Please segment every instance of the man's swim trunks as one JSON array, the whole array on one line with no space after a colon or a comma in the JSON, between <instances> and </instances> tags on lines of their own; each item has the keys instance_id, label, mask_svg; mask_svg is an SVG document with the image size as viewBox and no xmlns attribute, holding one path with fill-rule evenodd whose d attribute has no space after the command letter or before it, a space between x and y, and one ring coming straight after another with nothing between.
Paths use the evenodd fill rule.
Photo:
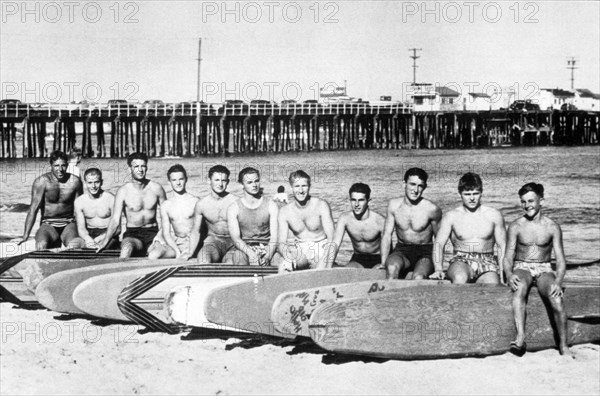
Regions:
<instances>
[{"instance_id":1,"label":"man's swim trunks","mask_svg":"<svg viewBox=\"0 0 600 396\"><path fill-rule=\"evenodd\" d=\"M370 269L377 265L381 264L381 255L379 254L354 253L350 261L356 262L360 264L365 268Z\"/></svg>"},{"instance_id":2,"label":"man's swim trunks","mask_svg":"<svg viewBox=\"0 0 600 396\"><path fill-rule=\"evenodd\" d=\"M304 269L314 269L320 266L324 268L329 252L330 245L325 237L323 239L316 241L296 240L292 243L287 244L284 250L286 253L283 258L285 267L294 271ZM302 266L301 268L297 267L298 261L300 261Z\"/></svg>"},{"instance_id":3,"label":"man's swim trunks","mask_svg":"<svg viewBox=\"0 0 600 396\"><path fill-rule=\"evenodd\" d=\"M449 265L450 266L459 261L467 263L473 272L472 280L475 280L483 274L487 272L494 272L499 274L499 267L493 253L468 253L459 251L455 253L454 257L450 260Z\"/></svg>"},{"instance_id":4,"label":"man's swim trunks","mask_svg":"<svg viewBox=\"0 0 600 396\"><path fill-rule=\"evenodd\" d=\"M94 239L99 236L105 233L106 233L107 229L105 228L87 228L88 233L91 238Z\"/></svg>"},{"instance_id":5,"label":"man's swim trunks","mask_svg":"<svg viewBox=\"0 0 600 396\"><path fill-rule=\"evenodd\" d=\"M412 244L406 245L398 243L394 249L390 256L401 254L408 259L411 265L410 269L413 269L418 261L423 258L427 258L432 260L433 243L425 244Z\"/></svg>"},{"instance_id":6,"label":"man's swim trunks","mask_svg":"<svg viewBox=\"0 0 600 396\"><path fill-rule=\"evenodd\" d=\"M186 254L189 250L189 242L190 238L189 235L185 237L179 237L175 236L174 240L181 254Z\"/></svg>"},{"instance_id":7,"label":"man's swim trunks","mask_svg":"<svg viewBox=\"0 0 600 396\"><path fill-rule=\"evenodd\" d=\"M535 284L540 276L545 273L554 273L551 266L550 262L533 262L519 261L515 261L513 270L518 270L516 269L527 271L530 273L533 279L533 283Z\"/></svg>"},{"instance_id":8,"label":"man's swim trunks","mask_svg":"<svg viewBox=\"0 0 600 396\"><path fill-rule=\"evenodd\" d=\"M138 240L142 243L142 248L140 254L146 255L149 248L152 244L159 230L156 225L151 227L128 227L123 235L123 239L128 238L134 238Z\"/></svg>"},{"instance_id":9,"label":"man's swim trunks","mask_svg":"<svg viewBox=\"0 0 600 396\"><path fill-rule=\"evenodd\" d=\"M53 228L57 233L59 237L61 236L64 231L70 224L74 224L74 218L41 218L41 226L45 225Z\"/></svg>"},{"instance_id":10,"label":"man's swim trunks","mask_svg":"<svg viewBox=\"0 0 600 396\"><path fill-rule=\"evenodd\" d=\"M93 239L95 239L99 236L106 233L107 229L105 228L86 228L90 237ZM118 235L114 235L111 239L111 240L106 247L108 249L117 249L119 248L119 244Z\"/></svg>"},{"instance_id":11,"label":"man's swim trunks","mask_svg":"<svg viewBox=\"0 0 600 396\"><path fill-rule=\"evenodd\" d=\"M230 237L213 235L208 235L204 240L202 249L212 252L216 252L217 257L216 262L221 263L225 255L228 251L234 247L233 242Z\"/></svg>"}]
</instances>

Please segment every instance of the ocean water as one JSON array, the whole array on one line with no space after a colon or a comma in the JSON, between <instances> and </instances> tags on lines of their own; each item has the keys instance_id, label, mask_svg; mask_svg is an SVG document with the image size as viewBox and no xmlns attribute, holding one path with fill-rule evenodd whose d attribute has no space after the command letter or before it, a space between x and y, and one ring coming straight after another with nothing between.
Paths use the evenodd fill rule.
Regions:
<instances>
[{"instance_id":1,"label":"ocean water","mask_svg":"<svg viewBox=\"0 0 600 396\"><path fill-rule=\"evenodd\" d=\"M459 177L470 170L481 175L484 183L483 202L500 210L508 224L522 215L517 191L525 183L533 181L544 184L546 192L544 213L562 225L566 258L573 262L591 261L600 258L600 146L580 147L540 147L464 150L375 150L298 153L250 154L226 157L218 156L194 158L162 158L149 160L148 177L162 184L167 192L171 190L166 177L167 168L178 162L188 170L188 192L203 197L210 191L207 181L208 168L216 164L223 164L233 171L229 191L241 195L241 188L237 181L237 173L246 166L253 166L261 170L261 181L266 194L273 195L279 185L285 185L287 193L291 192L287 180L289 173L297 169L303 169L312 176L312 194L329 201L335 221L343 211L350 210L347 193L351 184L359 181L369 184L372 190L371 208L385 215L388 200L403 195L402 177L407 168L419 165L431 175L424 195L446 211L460 204L457 186ZM0 233L3 238L21 235L34 179L50 169L47 160L41 159L0 160ZM125 159L83 159L80 165L82 172L89 167L99 167L104 173L104 189L114 192L130 178ZM352 248L347 235L339 253L341 261L350 257Z\"/></svg>"}]
</instances>

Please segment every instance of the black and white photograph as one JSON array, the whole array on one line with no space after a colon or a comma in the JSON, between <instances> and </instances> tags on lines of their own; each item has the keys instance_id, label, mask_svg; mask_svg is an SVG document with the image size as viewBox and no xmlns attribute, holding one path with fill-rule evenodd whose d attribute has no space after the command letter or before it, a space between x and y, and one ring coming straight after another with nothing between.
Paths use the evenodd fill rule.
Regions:
<instances>
[{"instance_id":1,"label":"black and white photograph","mask_svg":"<svg viewBox=\"0 0 600 396\"><path fill-rule=\"evenodd\" d=\"M0 395L599 395L600 385L600 0L573 1L233 0L0 0Z\"/></svg>"}]
</instances>

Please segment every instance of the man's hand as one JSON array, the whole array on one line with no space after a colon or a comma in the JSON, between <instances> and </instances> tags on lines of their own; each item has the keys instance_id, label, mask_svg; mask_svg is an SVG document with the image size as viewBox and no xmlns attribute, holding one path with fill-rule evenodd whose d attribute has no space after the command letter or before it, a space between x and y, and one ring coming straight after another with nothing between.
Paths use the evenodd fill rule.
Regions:
<instances>
[{"instance_id":1,"label":"man's hand","mask_svg":"<svg viewBox=\"0 0 600 396\"><path fill-rule=\"evenodd\" d=\"M550 293L551 297L558 298L562 298L563 294L563 290L561 285L557 283L553 283L555 284L552 284Z\"/></svg>"},{"instance_id":2,"label":"man's hand","mask_svg":"<svg viewBox=\"0 0 600 396\"><path fill-rule=\"evenodd\" d=\"M508 283L512 290L515 291L516 291L521 281L519 277L517 275L513 274L508 278Z\"/></svg>"},{"instance_id":3,"label":"man's hand","mask_svg":"<svg viewBox=\"0 0 600 396\"><path fill-rule=\"evenodd\" d=\"M446 277L444 272L442 271L436 271L428 277L431 279L435 279L442 280Z\"/></svg>"},{"instance_id":4,"label":"man's hand","mask_svg":"<svg viewBox=\"0 0 600 396\"><path fill-rule=\"evenodd\" d=\"M22 237L20 238L16 238L11 240L11 242L18 244L16 245L18 246L22 244L27 241L28 238Z\"/></svg>"}]
</instances>

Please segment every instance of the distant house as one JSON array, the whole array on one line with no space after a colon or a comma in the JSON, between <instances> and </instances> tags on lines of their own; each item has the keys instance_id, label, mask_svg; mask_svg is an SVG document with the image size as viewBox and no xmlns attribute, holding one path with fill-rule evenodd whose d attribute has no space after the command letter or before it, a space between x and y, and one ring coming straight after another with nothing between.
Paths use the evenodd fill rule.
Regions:
<instances>
[{"instance_id":1,"label":"distant house","mask_svg":"<svg viewBox=\"0 0 600 396\"><path fill-rule=\"evenodd\" d=\"M433 84L425 83L410 84L410 91L408 94L410 100L413 104L413 111L440 111L440 103L438 99L438 94Z\"/></svg>"},{"instance_id":2,"label":"distant house","mask_svg":"<svg viewBox=\"0 0 600 396\"><path fill-rule=\"evenodd\" d=\"M576 89L572 103L578 110L593 111L600 111L600 95L596 94L591 91L587 89Z\"/></svg>"},{"instance_id":3,"label":"distant house","mask_svg":"<svg viewBox=\"0 0 600 396\"><path fill-rule=\"evenodd\" d=\"M490 110L492 105L491 101L491 97L487 94L483 93L469 93L463 97L463 110L470 111L485 111Z\"/></svg>"},{"instance_id":4,"label":"distant house","mask_svg":"<svg viewBox=\"0 0 600 396\"><path fill-rule=\"evenodd\" d=\"M444 86L440 87L436 87L435 90L437 94L439 101L440 106L440 110L445 111L455 111L461 109L460 93L449 88Z\"/></svg>"},{"instance_id":5,"label":"distant house","mask_svg":"<svg viewBox=\"0 0 600 396\"><path fill-rule=\"evenodd\" d=\"M433 84L425 83L419 83L417 84L411 84L409 96L413 105L414 111L453 111L462 110L461 99L460 101L461 94L458 92L444 86L434 86Z\"/></svg>"},{"instance_id":6,"label":"distant house","mask_svg":"<svg viewBox=\"0 0 600 396\"><path fill-rule=\"evenodd\" d=\"M533 102L538 104L541 110L560 110L562 105L566 103L572 104L575 94L570 91L557 88L543 88L536 92L534 96L530 98Z\"/></svg>"}]
</instances>

